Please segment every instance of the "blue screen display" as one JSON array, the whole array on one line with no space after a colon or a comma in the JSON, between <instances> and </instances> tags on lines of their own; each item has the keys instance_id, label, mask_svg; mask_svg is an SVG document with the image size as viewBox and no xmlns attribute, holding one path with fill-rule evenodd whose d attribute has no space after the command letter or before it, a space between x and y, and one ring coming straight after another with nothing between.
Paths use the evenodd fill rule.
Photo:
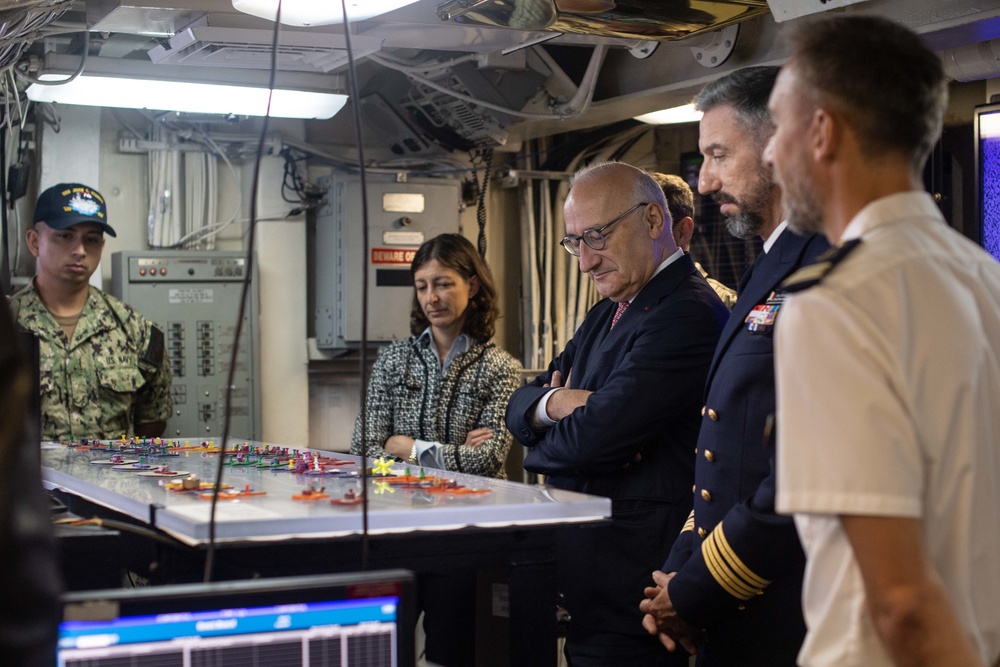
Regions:
<instances>
[{"instance_id":1,"label":"blue screen display","mask_svg":"<svg viewBox=\"0 0 1000 667\"><path fill-rule=\"evenodd\" d=\"M980 180L982 245L996 259L1000 262L1000 110L981 112L978 117L979 129L979 150Z\"/></svg>"},{"instance_id":2,"label":"blue screen display","mask_svg":"<svg viewBox=\"0 0 1000 667\"><path fill-rule=\"evenodd\" d=\"M379 598L233 609L116 618L108 621L65 621L60 625L59 648L86 648L174 640L187 637L211 637L292 631L327 626L349 626L375 622L395 623L398 604L398 597Z\"/></svg>"}]
</instances>

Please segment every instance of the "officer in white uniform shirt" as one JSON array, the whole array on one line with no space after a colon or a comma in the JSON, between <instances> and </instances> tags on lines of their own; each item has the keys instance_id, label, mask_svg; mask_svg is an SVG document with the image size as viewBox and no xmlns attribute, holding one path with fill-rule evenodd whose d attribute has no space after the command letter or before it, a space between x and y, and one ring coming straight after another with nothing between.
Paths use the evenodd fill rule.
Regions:
<instances>
[{"instance_id":1,"label":"officer in white uniform shirt","mask_svg":"<svg viewBox=\"0 0 1000 667\"><path fill-rule=\"evenodd\" d=\"M807 558L803 597L808 634L798 659L801 666L874 667L893 664L946 666L995 665L1000 657L1000 299L1000 265L980 248L949 228L922 184L922 168L940 132L946 101L946 82L939 59L905 28L873 16L845 15L807 25L795 34L791 58L780 74L769 104L777 128L764 156L775 168L793 229L824 232L837 247L826 261L799 271L785 282L791 294L776 329L778 512L794 513Z\"/></svg>"}]
</instances>

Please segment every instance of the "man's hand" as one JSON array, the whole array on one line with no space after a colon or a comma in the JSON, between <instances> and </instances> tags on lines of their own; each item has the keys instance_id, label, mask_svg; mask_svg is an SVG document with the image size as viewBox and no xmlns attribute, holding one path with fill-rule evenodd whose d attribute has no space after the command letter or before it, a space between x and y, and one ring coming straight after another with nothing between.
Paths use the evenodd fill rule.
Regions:
<instances>
[{"instance_id":1,"label":"man's hand","mask_svg":"<svg viewBox=\"0 0 1000 667\"><path fill-rule=\"evenodd\" d=\"M559 388L563 387L561 372L558 370L554 370L550 378L550 382L542 386L553 388ZM571 388L571 381L572 369L566 376L565 388Z\"/></svg>"},{"instance_id":2,"label":"man's hand","mask_svg":"<svg viewBox=\"0 0 1000 667\"><path fill-rule=\"evenodd\" d=\"M466 439L464 443L465 446L474 447L482 446L482 444L493 436L493 430L485 427L481 428L475 429L467 433Z\"/></svg>"},{"instance_id":3,"label":"man's hand","mask_svg":"<svg viewBox=\"0 0 1000 667\"><path fill-rule=\"evenodd\" d=\"M666 649L672 652L676 651L678 644L691 654L695 654L697 650L696 643L700 638L700 633L677 615L669 596L668 589L669 582L676 574L675 572L667 573L657 571L652 574L655 585L644 589L645 600L640 603L640 610L644 615L642 624L649 634L656 636Z\"/></svg>"},{"instance_id":4,"label":"man's hand","mask_svg":"<svg viewBox=\"0 0 1000 667\"><path fill-rule=\"evenodd\" d=\"M576 409L585 405L592 392L584 390L564 389L557 392L553 392L546 405L546 412L550 419L554 421L558 421L572 413Z\"/></svg>"},{"instance_id":5,"label":"man's hand","mask_svg":"<svg viewBox=\"0 0 1000 667\"><path fill-rule=\"evenodd\" d=\"M408 459L415 440L407 436L396 434L387 439L384 445L384 449L394 456L404 460Z\"/></svg>"},{"instance_id":6,"label":"man's hand","mask_svg":"<svg viewBox=\"0 0 1000 667\"><path fill-rule=\"evenodd\" d=\"M592 392L584 390L578 390L570 389L572 370L567 375L564 388L561 372L557 370L552 373L549 382L542 386L552 388L562 388L562 390L551 394L545 407L546 414L552 421L558 421L572 413L576 409L586 404L588 398Z\"/></svg>"}]
</instances>

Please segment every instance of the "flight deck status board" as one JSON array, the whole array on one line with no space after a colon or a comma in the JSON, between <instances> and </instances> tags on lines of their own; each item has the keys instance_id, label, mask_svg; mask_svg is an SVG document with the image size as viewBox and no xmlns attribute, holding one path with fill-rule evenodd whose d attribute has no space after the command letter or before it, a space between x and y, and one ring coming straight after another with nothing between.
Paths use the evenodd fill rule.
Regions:
<instances>
[{"instance_id":1,"label":"flight deck status board","mask_svg":"<svg viewBox=\"0 0 1000 667\"><path fill-rule=\"evenodd\" d=\"M354 535L362 532L360 456L231 439L223 454L218 439L191 438L67 443L42 443L42 474L46 487L66 490L146 523L153 515L156 526L190 546L206 543L214 480L220 456L224 459L222 485L217 491L216 534L219 541L232 541ZM406 465L385 459L367 459L371 474L367 480L369 533L385 533L451 529L471 526L492 527L598 521L611 517L609 499L544 487Z\"/></svg>"}]
</instances>

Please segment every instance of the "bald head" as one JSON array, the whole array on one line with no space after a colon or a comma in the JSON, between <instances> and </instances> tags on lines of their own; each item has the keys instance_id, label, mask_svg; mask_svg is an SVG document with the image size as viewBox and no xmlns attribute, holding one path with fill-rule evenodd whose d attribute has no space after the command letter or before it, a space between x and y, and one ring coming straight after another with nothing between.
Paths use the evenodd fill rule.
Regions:
<instances>
[{"instance_id":1,"label":"bald head","mask_svg":"<svg viewBox=\"0 0 1000 667\"><path fill-rule=\"evenodd\" d=\"M661 189L654 179L644 170L622 162L610 161L592 163L576 172L570 181L570 197L579 186L585 187L589 194L599 194L606 197L617 197L624 201L657 203L666 211L667 205Z\"/></svg>"},{"instance_id":2,"label":"bald head","mask_svg":"<svg viewBox=\"0 0 1000 667\"><path fill-rule=\"evenodd\" d=\"M580 270L593 277L598 293L617 302L632 299L652 276L659 264L677 249L670 231L671 223L664 196L658 184L645 171L621 162L603 162L590 165L579 171L571 181L569 194L564 207L567 236L563 244L572 251L578 249Z\"/></svg>"}]
</instances>

